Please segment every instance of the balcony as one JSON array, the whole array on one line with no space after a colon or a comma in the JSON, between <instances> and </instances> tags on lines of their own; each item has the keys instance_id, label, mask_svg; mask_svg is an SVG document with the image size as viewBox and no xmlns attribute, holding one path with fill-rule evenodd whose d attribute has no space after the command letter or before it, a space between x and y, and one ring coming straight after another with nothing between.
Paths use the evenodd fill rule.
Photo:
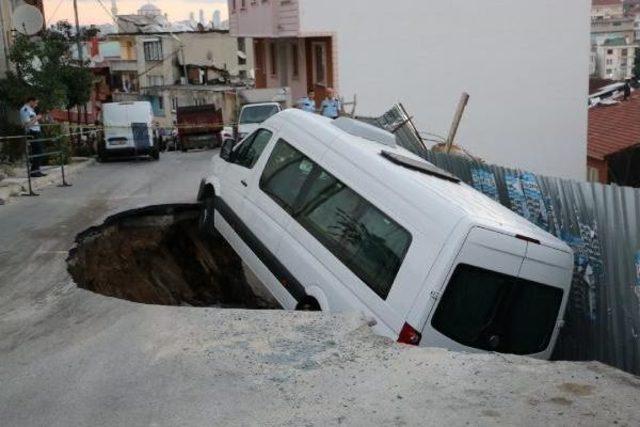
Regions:
<instances>
[{"instance_id":1,"label":"balcony","mask_svg":"<svg viewBox=\"0 0 640 427\"><path fill-rule=\"evenodd\" d=\"M137 60L129 60L118 59L114 60L110 60L109 65L112 72L137 72L138 68Z\"/></svg>"}]
</instances>

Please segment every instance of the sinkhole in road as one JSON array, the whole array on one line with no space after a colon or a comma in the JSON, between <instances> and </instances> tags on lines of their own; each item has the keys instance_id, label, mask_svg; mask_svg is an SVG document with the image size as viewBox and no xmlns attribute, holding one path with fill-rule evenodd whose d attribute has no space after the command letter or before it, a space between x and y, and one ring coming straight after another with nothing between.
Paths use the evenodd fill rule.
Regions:
<instances>
[{"instance_id":1,"label":"sinkhole in road","mask_svg":"<svg viewBox=\"0 0 640 427\"><path fill-rule=\"evenodd\" d=\"M103 224L89 229L79 234L67 260L68 270L77 285L81 288L103 295L141 303L162 305L259 309L275 309L280 308L243 264L240 258L222 238L202 235L198 228L199 205L194 204L152 206L123 212L107 218Z\"/></svg>"}]
</instances>

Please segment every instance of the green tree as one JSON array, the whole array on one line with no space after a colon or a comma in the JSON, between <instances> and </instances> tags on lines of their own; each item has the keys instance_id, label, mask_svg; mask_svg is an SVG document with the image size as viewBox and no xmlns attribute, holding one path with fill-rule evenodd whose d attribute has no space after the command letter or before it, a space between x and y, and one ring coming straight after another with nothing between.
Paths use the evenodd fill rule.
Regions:
<instances>
[{"instance_id":1,"label":"green tree","mask_svg":"<svg viewBox=\"0 0 640 427\"><path fill-rule=\"evenodd\" d=\"M10 71L4 79L0 80L0 97L14 107L20 106L28 96L36 96L40 101L40 106L44 111L56 108L68 108L88 102L90 98L92 75L90 70L80 66L79 62L72 57L71 47L74 42L70 24L65 21L61 21L51 28L43 31L39 38L17 34L9 55L11 61L15 66L15 72Z\"/></svg>"}]
</instances>

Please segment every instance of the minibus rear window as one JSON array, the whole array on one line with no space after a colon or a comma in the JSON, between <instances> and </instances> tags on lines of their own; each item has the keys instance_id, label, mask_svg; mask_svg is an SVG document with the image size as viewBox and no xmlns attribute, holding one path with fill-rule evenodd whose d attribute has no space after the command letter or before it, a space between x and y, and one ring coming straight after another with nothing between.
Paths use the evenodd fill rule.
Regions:
<instances>
[{"instance_id":1,"label":"minibus rear window","mask_svg":"<svg viewBox=\"0 0 640 427\"><path fill-rule=\"evenodd\" d=\"M463 264L457 267L433 317L432 324L436 330L463 345L483 350L524 355L539 353L548 347L555 327L564 292L558 288L529 281L487 270Z\"/></svg>"}]
</instances>

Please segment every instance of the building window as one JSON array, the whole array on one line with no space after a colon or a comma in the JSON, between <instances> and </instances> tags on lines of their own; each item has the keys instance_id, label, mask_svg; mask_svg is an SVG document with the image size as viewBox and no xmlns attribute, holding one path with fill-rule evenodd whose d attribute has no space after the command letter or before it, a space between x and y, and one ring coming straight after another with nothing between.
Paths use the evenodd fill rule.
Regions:
<instances>
[{"instance_id":1,"label":"building window","mask_svg":"<svg viewBox=\"0 0 640 427\"><path fill-rule=\"evenodd\" d=\"M232 12L235 12L237 8L236 1L237 0L232 0Z\"/></svg>"},{"instance_id":2,"label":"building window","mask_svg":"<svg viewBox=\"0 0 640 427\"><path fill-rule=\"evenodd\" d=\"M238 64L241 65L246 65L247 61L246 60L246 39L242 37L238 37L237 41L237 45L238 51L245 55L244 57L239 55Z\"/></svg>"},{"instance_id":3,"label":"building window","mask_svg":"<svg viewBox=\"0 0 640 427\"><path fill-rule=\"evenodd\" d=\"M606 61L606 65L611 65L613 64L613 60L611 59L607 59Z\"/></svg>"},{"instance_id":4,"label":"building window","mask_svg":"<svg viewBox=\"0 0 640 427\"><path fill-rule=\"evenodd\" d=\"M246 0L241 0L241 9L246 9Z\"/></svg>"},{"instance_id":5,"label":"building window","mask_svg":"<svg viewBox=\"0 0 640 427\"><path fill-rule=\"evenodd\" d=\"M610 69L606 69L606 73L607 75L611 75L612 74L612 70Z\"/></svg>"},{"instance_id":6,"label":"building window","mask_svg":"<svg viewBox=\"0 0 640 427\"><path fill-rule=\"evenodd\" d=\"M176 112L179 106L179 102L177 97L173 97L172 100L172 109Z\"/></svg>"},{"instance_id":7,"label":"building window","mask_svg":"<svg viewBox=\"0 0 640 427\"><path fill-rule=\"evenodd\" d=\"M162 43L159 39L158 41L145 41L143 44L144 52L144 56L146 61L159 61L163 60Z\"/></svg>"},{"instance_id":8,"label":"building window","mask_svg":"<svg viewBox=\"0 0 640 427\"><path fill-rule=\"evenodd\" d=\"M161 96L153 96L149 99L152 106L152 108L154 116L163 116L165 115L164 106L164 98Z\"/></svg>"},{"instance_id":9,"label":"building window","mask_svg":"<svg viewBox=\"0 0 640 427\"><path fill-rule=\"evenodd\" d=\"M613 54L613 50L612 49L608 49L607 52L608 55L612 55Z\"/></svg>"},{"instance_id":10,"label":"building window","mask_svg":"<svg viewBox=\"0 0 640 427\"><path fill-rule=\"evenodd\" d=\"M148 86L152 87L157 86L163 86L164 84L164 77L162 76L154 76L148 75L147 78Z\"/></svg>"},{"instance_id":11,"label":"building window","mask_svg":"<svg viewBox=\"0 0 640 427\"><path fill-rule=\"evenodd\" d=\"M621 55L624 57L628 56L628 49L622 49L621 51Z\"/></svg>"},{"instance_id":12,"label":"building window","mask_svg":"<svg viewBox=\"0 0 640 427\"><path fill-rule=\"evenodd\" d=\"M277 48L276 44L272 42L269 47L270 58L270 62L271 74L276 77L278 71L277 66Z\"/></svg>"},{"instance_id":13,"label":"building window","mask_svg":"<svg viewBox=\"0 0 640 427\"><path fill-rule=\"evenodd\" d=\"M293 78L298 78L299 76L299 54L298 45L296 44L292 44L291 48L292 62L292 74Z\"/></svg>"}]
</instances>

